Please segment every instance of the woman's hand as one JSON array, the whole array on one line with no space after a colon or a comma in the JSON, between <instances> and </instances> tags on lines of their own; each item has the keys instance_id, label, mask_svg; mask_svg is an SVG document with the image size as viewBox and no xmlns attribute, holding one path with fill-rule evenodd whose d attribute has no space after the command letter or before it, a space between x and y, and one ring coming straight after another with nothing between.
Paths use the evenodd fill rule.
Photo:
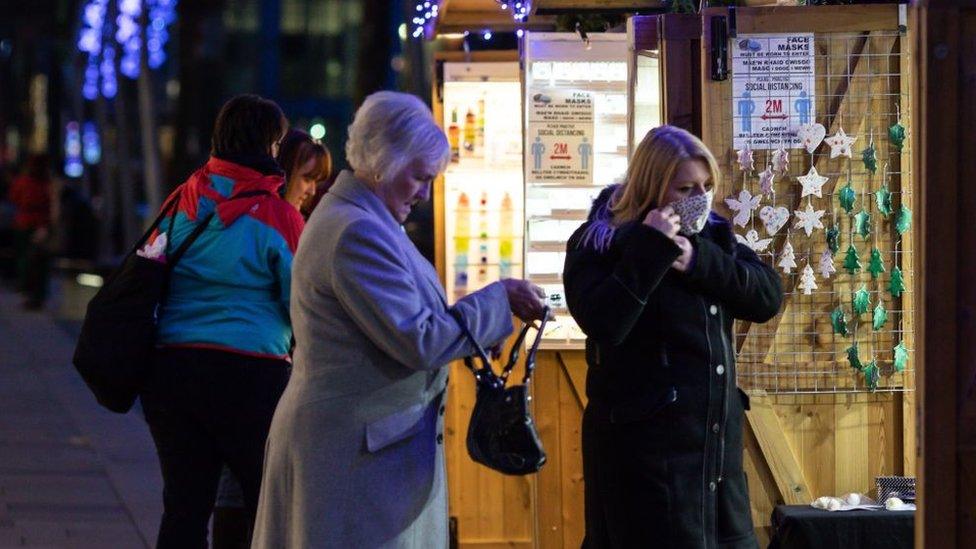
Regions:
<instances>
[{"instance_id":1,"label":"woman's hand","mask_svg":"<svg viewBox=\"0 0 976 549\"><path fill-rule=\"evenodd\" d=\"M674 269L680 272L687 272L693 263L695 255L695 251L689 239L681 235L675 235L672 240L682 249L682 255L671 265Z\"/></svg>"},{"instance_id":2,"label":"woman's hand","mask_svg":"<svg viewBox=\"0 0 976 549\"><path fill-rule=\"evenodd\" d=\"M528 323L542 318L545 308L545 293L541 288L530 282L524 280L508 278L500 281L505 288L512 313L524 322Z\"/></svg>"},{"instance_id":3,"label":"woman's hand","mask_svg":"<svg viewBox=\"0 0 976 549\"><path fill-rule=\"evenodd\" d=\"M680 218L669 205L663 208L651 210L644 218L643 223L645 225L658 230L670 238L674 239L680 228Z\"/></svg>"}]
</instances>

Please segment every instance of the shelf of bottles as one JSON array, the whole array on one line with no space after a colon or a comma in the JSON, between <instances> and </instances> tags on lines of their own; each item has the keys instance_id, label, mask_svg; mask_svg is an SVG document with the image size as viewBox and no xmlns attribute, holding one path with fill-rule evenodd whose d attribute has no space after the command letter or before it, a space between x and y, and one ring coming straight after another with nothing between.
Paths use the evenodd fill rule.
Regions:
<instances>
[{"instance_id":1,"label":"shelf of bottles","mask_svg":"<svg viewBox=\"0 0 976 549\"><path fill-rule=\"evenodd\" d=\"M443 110L444 124L452 151L452 159L445 173L445 219L446 289L451 302L502 278L523 276L522 257L524 226L524 192L522 170L522 127L517 114L521 92L518 63L481 62L477 63L444 63Z\"/></svg>"},{"instance_id":2,"label":"shelf of bottles","mask_svg":"<svg viewBox=\"0 0 976 549\"><path fill-rule=\"evenodd\" d=\"M556 318L548 325L542 341L544 349L580 349L585 341L585 335L569 314L565 300L562 276L567 239L586 220L592 201L604 187L619 180L625 173L628 156L628 47L626 34L590 34L585 42L575 33L529 33L525 35L524 62L524 106L525 139L524 156L526 232L525 243L525 277L544 288Z\"/></svg>"}]
</instances>

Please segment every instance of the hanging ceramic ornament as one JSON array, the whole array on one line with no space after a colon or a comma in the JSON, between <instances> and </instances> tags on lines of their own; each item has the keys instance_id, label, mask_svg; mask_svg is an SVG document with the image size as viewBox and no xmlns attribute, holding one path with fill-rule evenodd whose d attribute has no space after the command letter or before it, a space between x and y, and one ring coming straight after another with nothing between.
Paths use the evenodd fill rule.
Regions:
<instances>
[{"instance_id":1,"label":"hanging ceramic ornament","mask_svg":"<svg viewBox=\"0 0 976 549\"><path fill-rule=\"evenodd\" d=\"M747 173L751 173L754 168L754 159L753 152L748 144L742 149L737 152L737 161L741 170Z\"/></svg>"},{"instance_id":2,"label":"hanging ceramic ornament","mask_svg":"<svg viewBox=\"0 0 976 549\"><path fill-rule=\"evenodd\" d=\"M876 149L872 137L871 143L861 153L862 160L867 170L872 174L876 174L877 170L877 162Z\"/></svg>"},{"instance_id":3,"label":"hanging ceramic ornament","mask_svg":"<svg viewBox=\"0 0 976 549\"><path fill-rule=\"evenodd\" d=\"M737 241L742 244L747 246L757 253L765 251L772 241L772 238L764 239L760 239L757 231L751 228L744 237L738 234L735 234Z\"/></svg>"},{"instance_id":4,"label":"hanging ceramic ornament","mask_svg":"<svg viewBox=\"0 0 976 549\"><path fill-rule=\"evenodd\" d=\"M769 195L774 194L774 172L771 166L767 165L766 169L759 174L760 181L759 182L762 195Z\"/></svg>"},{"instance_id":5,"label":"hanging ceramic ornament","mask_svg":"<svg viewBox=\"0 0 976 549\"><path fill-rule=\"evenodd\" d=\"M793 228L802 228L809 238L815 229L823 229L824 226L821 220L826 210L814 210L811 204L808 203L806 209L794 211L794 215L798 219Z\"/></svg>"},{"instance_id":6,"label":"hanging ceramic ornament","mask_svg":"<svg viewBox=\"0 0 976 549\"><path fill-rule=\"evenodd\" d=\"M741 227L745 227L751 219L753 210L757 208L762 198L762 195L753 196L748 190L744 189L739 192L738 198L728 198L724 201L732 211L736 212L733 218L733 223Z\"/></svg>"},{"instance_id":7,"label":"hanging ceramic ornament","mask_svg":"<svg viewBox=\"0 0 976 549\"><path fill-rule=\"evenodd\" d=\"M872 324L874 331L879 331L886 323L888 316L887 312L883 304L883 301L879 299L878 303L873 311L872 320Z\"/></svg>"},{"instance_id":8,"label":"hanging ceramic ornament","mask_svg":"<svg viewBox=\"0 0 976 549\"><path fill-rule=\"evenodd\" d=\"M853 294L852 299L852 310L854 315L858 316L867 312L870 304L870 295L866 288L863 284L860 289Z\"/></svg>"},{"instance_id":9,"label":"hanging ceramic ornament","mask_svg":"<svg viewBox=\"0 0 976 549\"><path fill-rule=\"evenodd\" d=\"M854 219L854 229L856 233L862 236L866 240L870 235L872 227L871 226L871 215L865 210L863 210L857 214Z\"/></svg>"},{"instance_id":10,"label":"hanging ceramic ornament","mask_svg":"<svg viewBox=\"0 0 976 549\"><path fill-rule=\"evenodd\" d=\"M833 256L830 250L825 250L821 256L818 267L821 277L828 280L832 274L834 274L836 270L833 264Z\"/></svg>"},{"instance_id":11,"label":"hanging ceramic ornament","mask_svg":"<svg viewBox=\"0 0 976 549\"><path fill-rule=\"evenodd\" d=\"M831 322L834 333L844 336L850 335L849 334L846 317L841 307L839 305L831 314Z\"/></svg>"},{"instance_id":12,"label":"hanging ceramic ornament","mask_svg":"<svg viewBox=\"0 0 976 549\"><path fill-rule=\"evenodd\" d=\"M896 229L901 236L910 229L912 221L912 212L908 207L903 204L901 206L896 224Z\"/></svg>"},{"instance_id":13,"label":"hanging ceramic ornament","mask_svg":"<svg viewBox=\"0 0 976 549\"><path fill-rule=\"evenodd\" d=\"M851 368L860 371L863 367L859 358L859 350L856 343L852 344L846 351L847 357Z\"/></svg>"},{"instance_id":14,"label":"hanging ceramic ornament","mask_svg":"<svg viewBox=\"0 0 976 549\"><path fill-rule=\"evenodd\" d=\"M893 363L895 371L900 373L904 371L907 365L908 357L908 351L905 347L903 341L900 341L897 346L894 347L894 358Z\"/></svg>"},{"instance_id":15,"label":"hanging ceramic ornament","mask_svg":"<svg viewBox=\"0 0 976 549\"><path fill-rule=\"evenodd\" d=\"M856 137L849 136L844 132L843 128L839 128L836 134L825 139L825 141L831 150L830 155L831 159L841 156L852 157L851 146L856 140Z\"/></svg>"},{"instance_id":16,"label":"hanging ceramic ornament","mask_svg":"<svg viewBox=\"0 0 976 549\"><path fill-rule=\"evenodd\" d=\"M852 212L856 198L856 194L851 185L851 181L848 179L848 183L839 191L838 196L839 202L842 208L849 214Z\"/></svg>"},{"instance_id":17,"label":"hanging ceramic ornament","mask_svg":"<svg viewBox=\"0 0 976 549\"><path fill-rule=\"evenodd\" d=\"M804 268L801 275L799 288L803 290L804 295L811 295L813 290L818 288L815 279L813 268L808 263Z\"/></svg>"},{"instance_id":18,"label":"hanging ceramic ornament","mask_svg":"<svg viewBox=\"0 0 976 549\"><path fill-rule=\"evenodd\" d=\"M789 169L789 153L785 148L781 147L773 152L771 161L772 163L772 168L773 172L779 175L785 174Z\"/></svg>"},{"instance_id":19,"label":"hanging ceramic ornament","mask_svg":"<svg viewBox=\"0 0 976 549\"><path fill-rule=\"evenodd\" d=\"M822 197L822 187L829 179L829 178L822 176L817 172L816 167L812 166L811 167L807 174L796 179L802 184L801 198L810 195L818 197Z\"/></svg>"},{"instance_id":20,"label":"hanging ceramic ornament","mask_svg":"<svg viewBox=\"0 0 976 549\"><path fill-rule=\"evenodd\" d=\"M878 386L880 377L880 372L875 359L872 361L864 366L863 370L867 387L872 391L876 390Z\"/></svg>"},{"instance_id":21,"label":"hanging ceramic ornament","mask_svg":"<svg viewBox=\"0 0 976 549\"><path fill-rule=\"evenodd\" d=\"M888 288L889 293L896 298L900 297L905 290L905 286L902 272L896 265L891 272Z\"/></svg>"},{"instance_id":22,"label":"hanging ceramic ornament","mask_svg":"<svg viewBox=\"0 0 976 549\"><path fill-rule=\"evenodd\" d=\"M835 254L839 251L840 245L839 239L840 235L840 231L835 222L826 232L826 241L831 255Z\"/></svg>"},{"instance_id":23,"label":"hanging ceramic ornament","mask_svg":"<svg viewBox=\"0 0 976 549\"><path fill-rule=\"evenodd\" d=\"M845 259L843 264L846 271L850 274L854 274L860 271L862 267L859 258L858 253L852 243L847 250Z\"/></svg>"},{"instance_id":24,"label":"hanging ceramic ornament","mask_svg":"<svg viewBox=\"0 0 976 549\"><path fill-rule=\"evenodd\" d=\"M891 215L892 211L892 194L888 188L887 183L884 183L875 193L877 209L886 220Z\"/></svg>"},{"instance_id":25,"label":"hanging ceramic ornament","mask_svg":"<svg viewBox=\"0 0 976 549\"><path fill-rule=\"evenodd\" d=\"M886 270L883 263L881 252L878 248L873 248L870 253L870 258L867 270L871 275L872 279L877 279L881 273L885 272Z\"/></svg>"},{"instance_id":26,"label":"hanging ceramic ornament","mask_svg":"<svg viewBox=\"0 0 976 549\"><path fill-rule=\"evenodd\" d=\"M792 246L788 236L783 248L778 265L782 269L785 274L791 274L793 269L797 268L793 246Z\"/></svg>"},{"instance_id":27,"label":"hanging ceramic ornament","mask_svg":"<svg viewBox=\"0 0 976 549\"><path fill-rule=\"evenodd\" d=\"M786 224L789 219L789 211L784 207L779 207L765 206L759 211L759 216L765 227L766 231L769 236L773 236Z\"/></svg>"},{"instance_id":28,"label":"hanging ceramic ornament","mask_svg":"<svg viewBox=\"0 0 976 549\"><path fill-rule=\"evenodd\" d=\"M888 135L891 142L895 149L900 153L903 149L903 145L907 135L905 128L899 121L892 125L888 130Z\"/></svg>"},{"instance_id":29,"label":"hanging ceramic ornament","mask_svg":"<svg viewBox=\"0 0 976 549\"><path fill-rule=\"evenodd\" d=\"M798 131L797 136L808 153L812 154L824 139L826 135L826 130L824 126L818 123L802 125Z\"/></svg>"}]
</instances>

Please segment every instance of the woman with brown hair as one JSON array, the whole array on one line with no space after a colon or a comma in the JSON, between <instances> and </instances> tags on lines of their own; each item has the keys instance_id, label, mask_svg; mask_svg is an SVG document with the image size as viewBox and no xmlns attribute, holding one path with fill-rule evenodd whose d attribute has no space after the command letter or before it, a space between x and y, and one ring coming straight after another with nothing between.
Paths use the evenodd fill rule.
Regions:
<instances>
[{"instance_id":1,"label":"woman with brown hair","mask_svg":"<svg viewBox=\"0 0 976 549\"><path fill-rule=\"evenodd\" d=\"M315 199L321 184L329 179L332 173L332 156L327 148L302 130L291 129L281 141L277 162L286 173L286 181L283 198L298 209L307 218L315 204Z\"/></svg>"},{"instance_id":2,"label":"woman with brown hair","mask_svg":"<svg viewBox=\"0 0 976 549\"><path fill-rule=\"evenodd\" d=\"M720 176L715 159L701 141L681 128L663 126L651 130L636 149L624 182L606 189L595 202L588 221L572 236L567 246L564 279L569 310L587 335L587 404L583 417L582 436L585 488L586 548L624 548L637 547L756 548L746 482L742 466L742 429L747 397L736 387L732 321L765 322L777 314L783 298L780 277L749 248L736 242L729 221L711 212L712 192Z\"/></svg>"}]
</instances>

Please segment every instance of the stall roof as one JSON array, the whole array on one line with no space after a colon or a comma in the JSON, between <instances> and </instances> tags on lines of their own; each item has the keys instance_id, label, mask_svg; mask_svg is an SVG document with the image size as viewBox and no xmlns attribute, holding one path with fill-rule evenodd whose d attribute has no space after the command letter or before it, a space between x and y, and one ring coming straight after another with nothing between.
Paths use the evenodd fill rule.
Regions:
<instances>
[{"instance_id":1,"label":"stall roof","mask_svg":"<svg viewBox=\"0 0 976 549\"><path fill-rule=\"evenodd\" d=\"M527 22L517 25L510 12L502 9L496 0L441 0L436 25L436 33L440 34L487 29L498 31L512 31L518 28L537 30L551 29L554 24L554 18L547 16L530 16Z\"/></svg>"},{"instance_id":2,"label":"stall roof","mask_svg":"<svg viewBox=\"0 0 976 549\"><path fill-rule=\"evenodd\" d=\"M629 10L663 10L665 6L663 0L532 0L533 13L542 15L547 14L554 14L572 11L606 11Z\"/></svg>"}]
</instances>

